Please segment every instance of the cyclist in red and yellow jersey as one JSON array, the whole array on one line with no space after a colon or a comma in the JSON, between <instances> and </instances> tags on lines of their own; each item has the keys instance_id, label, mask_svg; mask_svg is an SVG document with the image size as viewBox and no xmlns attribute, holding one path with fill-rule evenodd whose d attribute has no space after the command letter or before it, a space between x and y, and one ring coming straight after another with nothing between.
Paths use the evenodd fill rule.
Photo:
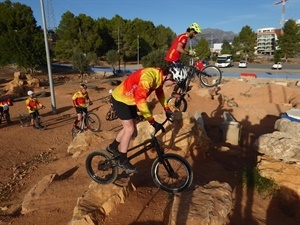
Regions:
<instances>
[{"instance_id":1,"label":"cyclist in red and yellow jersey","mask_svg":"<svg viewBox=\"0 0 300 225\"><path fill-rule=\"evenodd\" d=\"M0 125L2 121L2 116L6 115L5 116L8 124L10 124L11 123L9 110L9 106L13 106L13 102L11 98L9 96L7 100L0 101Z\"/></svg>"},{"instance_id":2,"label":"cyclist in red and yellow jersey","mask_svg":"<svg viewBox=\"0 0 300 225\"><path fill-rule=\"evenodd\" d=\"M174 40L165 57L165 60L170 68L173 64L173 66L175 66L183 68L184 66L180 59L181 55L182 54L194 56L196 54L195 53L191 48L190 51L186 51L185 48L188 41L188 39L193 39L196 35L201 33L201 29L199 25L196 23L192 23L187 29L185 33L178 35L175 40ZM172 95L174 97L180 97L177 93L180 84L175 86Z\"/></svg>"},{"instance_id":3,"label":"cyclist in red and yellow jersey","mask_svg":"<svg viewBox=\"0 0 300 225\"><path fill-rule=\"evenodd\" d=\"M78 122L82 120L82 116L83 112L87 114L87 105L91 105L92 103L89 97L89 95L87 91L87 85L82 83L81 85L80 83L80 90L75 93L72 97L72 102L77 114L77 118L75 119L74 124L73 126L77 128L76 125L77 127ZM84 128L86 129L86 125Z\"/></svg>"},{"instance_id":4,"label":"cyclist in red and yellow jersey","mask_svg":"<svg viewBox=\"0 0 300 225\"><path fill-rule=\"evenodd\" d=\"M112 103L116 111L117 116L121 121L123 128L117 135L115 140L107 147L107 151L115 155L120 155L119 166L121 168L127 173L133 173L137 172L136 168L127 160L127 152L130 141L136 130L136 126L137 108L144 117L157 130L162 129L162 125L154 120L152 114L147 105L147 97L154 91L160 103L164 108L167 117L172 117L173 113L168 107L164 93L163 86L171 86L175 84L180 75L168 71L166 76L163 74L163 70L159 68L143 68L132 73L118 86L112 91Z\"/></svg>"},{"instance_id":5,"label":"cyclist in red and yellow jersey","mask_svg":"<svg viewBox=\"0 0 300 225\"><path fill-rule=\"evenodd\" d=\"M187 29L185 33L178 35L175 40L174 40L165 57L166 62L169 64L173 63L177 63L181 60L180 59L181 54L191 55L194 54L192 50L191 52L185 50L186 45L188 41L188 39L191 39L195 37L196 35L201 33L201 29L199 25L196 23L192 23Z\"/></svg>"},{"instance_id":6,"label":"cyclist in red and yellow jersey","mask_svg":"<svg viewBox=\"0 0 300 225\"><path fill-rule=\"evenodd\" d=\"M35 130L39 128L35 126L35 120L39 115L39 109L41 108L45 108L45 107L37 98L33 97L34 93L33 91L29 90L27 93L29 97L28 97L25 102L27 110L28 108L28 112L30 115L31 120L31 124Z\"/></svg>"}]
</instances>

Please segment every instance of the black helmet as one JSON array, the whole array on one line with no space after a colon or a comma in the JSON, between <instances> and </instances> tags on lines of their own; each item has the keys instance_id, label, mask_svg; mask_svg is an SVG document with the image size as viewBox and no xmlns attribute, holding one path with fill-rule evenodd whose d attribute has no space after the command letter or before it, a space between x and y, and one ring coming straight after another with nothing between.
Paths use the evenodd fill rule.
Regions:
<instances>
[{"instance_id":1,"label":"black helmet","mask_svg":"<svg viewBox=\"0 0 300 225\"><path fill-rule=\"evenodd\" d=\"M86 89L87 89L87 85L83 83L81 83L80 86L81 88Z\"/></svg>"}]
</instances>

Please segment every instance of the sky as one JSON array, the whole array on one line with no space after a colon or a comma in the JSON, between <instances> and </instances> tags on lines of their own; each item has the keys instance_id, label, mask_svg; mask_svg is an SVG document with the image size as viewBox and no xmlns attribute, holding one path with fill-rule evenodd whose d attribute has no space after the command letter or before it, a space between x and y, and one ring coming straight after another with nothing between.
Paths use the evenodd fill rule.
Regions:
<instances>
[{"instance_id":1,"label":"sky","mask_svg":"<svg viewBox=\"0 0 300 225\"><path fill-rule=\"evenodd\" d=\"M41 11L41 1L44 3L45 15L47 27L54 27L59 25L62 16L67 10L75 15L84 14L94 19L103 18L110 19L117 15L121 16L123 19L130 20L137 18L147 21L153 22L155 26L162 25L170 28L177 34L185 33L186 29L191 23L196 22L200 25L201 29L209 28L218 29L225 31L231 31L238 34L244 26L248 25L255 32L261 28L280 28L280 24L283 8L281 4L275 6L274 3L281 0L199 0L107 0L20 0L18 1L12 0L12 2L19 2L28 6L33 10L33 13L38 25L43 27ZM285 20L292 19L296 20L300 18L300 0L286 0L284 18ZM50 19L49 15L54 15L54 19Z\"/></svg>"}]
</instances>

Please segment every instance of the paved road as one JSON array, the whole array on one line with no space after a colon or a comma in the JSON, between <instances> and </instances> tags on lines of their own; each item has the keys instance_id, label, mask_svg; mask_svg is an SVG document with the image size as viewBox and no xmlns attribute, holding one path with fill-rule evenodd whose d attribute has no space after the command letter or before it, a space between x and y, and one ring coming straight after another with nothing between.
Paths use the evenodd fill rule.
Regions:
<instances>
[{"instance_id":1,"label":"paved road","mask_svg":"<svg viewBox=\"0 0 300 225\"><path fill-rule=\"evenodd\" d=\"M267 78L285 78L296 79L300 80L300 65L294 64L283 64L283 69L281 70L275 70L271 69L272 65L271 63L269 64L253 64L249 63L247 68L238 68L238 64L236 62L233 67L227 68L220 68L223 73L223 76L231 76L236 77L240 76L241 73L253 73L257 75L258 77ZM134 65L126 65L126 68L124 68L124 65L121 65L120 69L126 73L130 73L130 72L139 68L142 68L142 65L132 64ZM110 67L94 67L96 68L92 68L92 70L97 71L101 71L112 72L112 68ZM61 66L71 66L66 64L64 65L58 65Z\"/></svg>"},{"instance_id":2,"label":"paved road","mask_svg":"<svg viewBox=\"0 0 300 225\"><path fill-rule=\"evenodd\" d=\"M294 64L287 64L283 65L283 69L279 70L277 70L271 69L272 65L273 64L248 64L248 67L246 68L238 68L238 64L234 64L234 66L229 68L221 68L221 69L225 75L227 72L228 74L232 73L234 74L247 73L254 73L258 75L291 75L300 76L300 65Z\"/></svg>"}]
</instances>

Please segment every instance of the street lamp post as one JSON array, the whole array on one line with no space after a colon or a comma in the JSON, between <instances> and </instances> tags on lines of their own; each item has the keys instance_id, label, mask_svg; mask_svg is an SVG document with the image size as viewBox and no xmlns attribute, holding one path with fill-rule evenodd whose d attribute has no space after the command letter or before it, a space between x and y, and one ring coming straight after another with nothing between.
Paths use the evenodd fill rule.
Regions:
<instances>
[{"instance_id":1,"label":"street lamp post","mask_svg":"<svg viewBox=\"0 0 300 225\"><path fill-rule=\"evenodd\" d=\"M118 56L118 61L119 73L120 71L120 29L118 26L118 52L119 58Z\"/></svg>"},{"instance_id":2,"label":"street lamp post","mask_svg":"<svg viewBox=\"0 0 300 225\"><path fill-rule=\"evenodd\" d=\"M137 37L137 69L139 69L139 34Z\"/></svg>"},{"instance_id":3,"label":"street lamp post","mask_svg":"<svg viewBox=\"0 0 300 225\"><path fill-rule=\"evenodd\" d=\"M44 11L44 4L43 0L40 0L41 10L43 25L45 45L46 55L47 60L48 72L49 82L51 95L52 111L55 115L56 113L56 104L54 90L53 79L52 75L51 66L50 56L48 44L47 31L46 21Z\"/></svg>"}]
</instances>

